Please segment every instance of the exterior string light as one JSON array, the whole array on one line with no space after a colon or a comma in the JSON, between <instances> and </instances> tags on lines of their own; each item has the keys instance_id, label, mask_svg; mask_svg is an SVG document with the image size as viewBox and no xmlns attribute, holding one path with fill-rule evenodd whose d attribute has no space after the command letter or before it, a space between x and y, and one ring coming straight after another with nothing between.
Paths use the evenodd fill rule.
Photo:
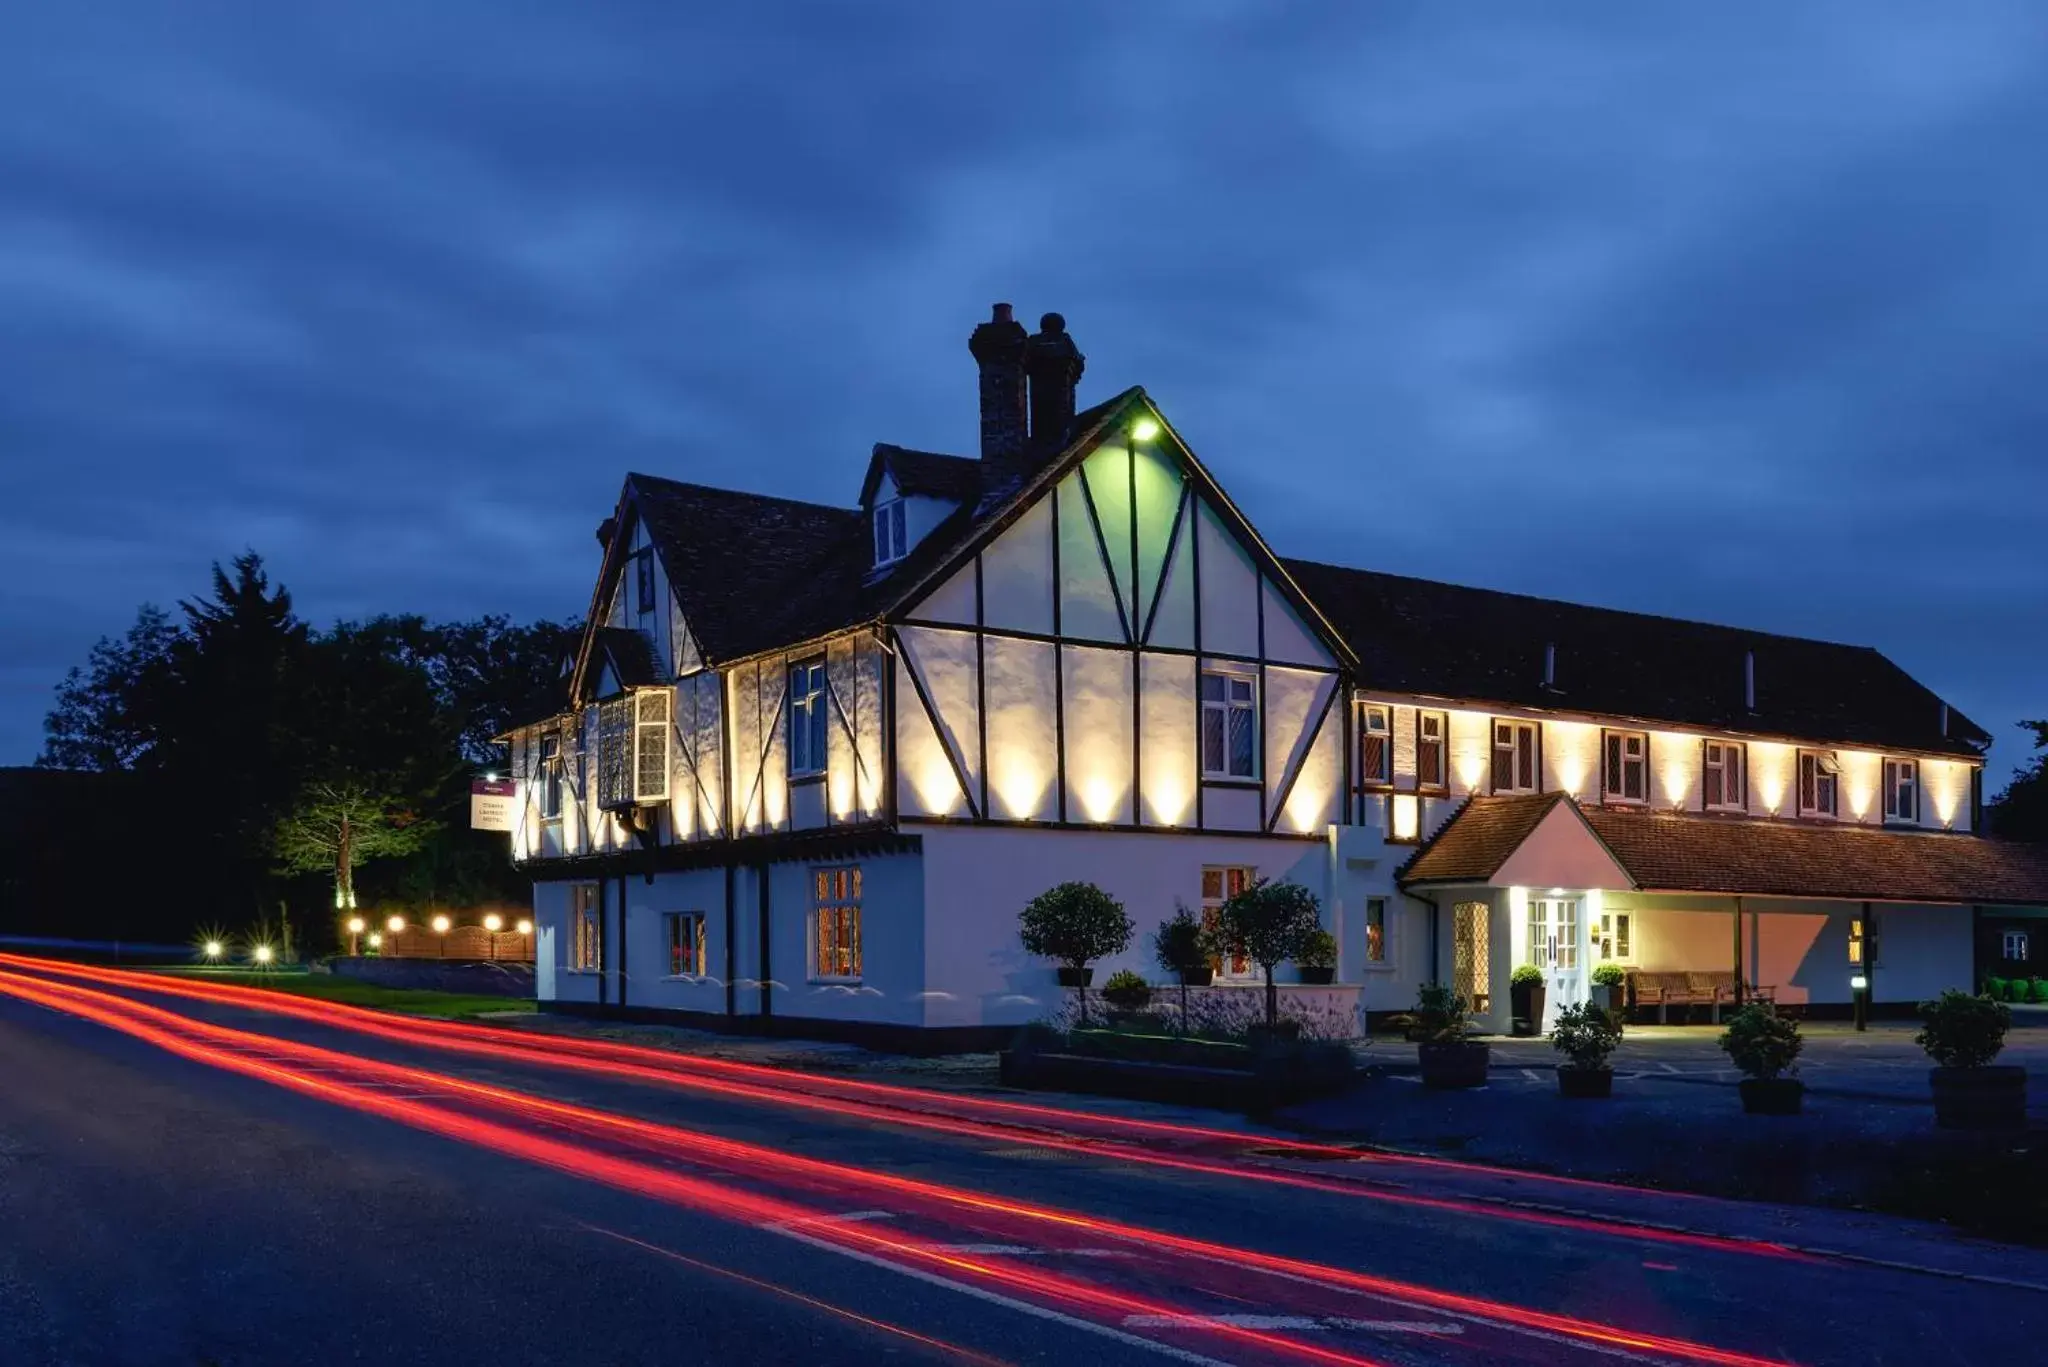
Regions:
<instances>
[{"instance_id":1,"label":"exterior string light","mask_svg":"<svg viewBox=\"0 0 2048 1367\"><path fill-rule=\"evenodd\" d=\"M436 934L445 934L449 932L452 924L449 917L444 914L432 918L431 926Z\"/></svg>"},{"instance_id":2,"label":"exterior string light","mask_svg":"<svg viewBox=\"0 0 2048 1367\"><path fill-rule=\"evenodd\" d=\"M495 933L501 930L503 925L502 917L495 913L484 916L483 924L486 930Z\"/></svg>"},{"instance_id":3,"label":"exterior string light","mask_svg":"<svg viewBox=\"0 0 2048 1367\"><path fill-rule=\"evenodd\" d=\"M386 924L389 932L395 935L403 932L406 923L403 917L398 915L393 915L388 920Z\"/></svg>"}]
</instances>

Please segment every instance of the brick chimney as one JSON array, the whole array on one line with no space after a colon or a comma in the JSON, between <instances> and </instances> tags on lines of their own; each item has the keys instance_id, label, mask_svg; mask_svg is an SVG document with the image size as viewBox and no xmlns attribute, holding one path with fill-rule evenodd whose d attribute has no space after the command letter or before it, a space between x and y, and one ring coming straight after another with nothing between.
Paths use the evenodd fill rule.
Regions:
<instances>
[{"instance_id":1,"label":"brick chimney","mask_svg":"<svg viewBox=\"0 0 2048 1367\"><path fill-rule=\"evenodd\" d=\"M1039 332L1028 339L1023 365L1029 380L1030 444L1037 452L1049 452L1066 444L1076 409L1076 387L1085 367L1085 359L1066 330L1063 317L1057 313L1043 314Z\"/></svg>"},{"instance_id":2,"label":"brick chimney","mask_svg":"<svg viewBox=\"0 0 2048 1367\"><path fill-rule=\"evenodd\" d=\"M995 303L991 319L976 326L969 339L969 348L980 368L981 458L986 461L1013 461L1022 456L1027 442L1025 355L1028 338L1024 327L1015 321L1010 303Z\"/></svg>"}]
</instances>

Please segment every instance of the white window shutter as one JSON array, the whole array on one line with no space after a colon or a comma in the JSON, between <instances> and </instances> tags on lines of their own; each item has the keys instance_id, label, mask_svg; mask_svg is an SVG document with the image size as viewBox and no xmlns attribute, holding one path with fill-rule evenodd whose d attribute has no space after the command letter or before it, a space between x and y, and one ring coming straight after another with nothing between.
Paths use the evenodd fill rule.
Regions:
<instances>
[{"instance_id":1,"label":"white window shutter","mask_svg":"<svg viewBox=\"0 0 2048 1367\"><path fill-rule=\"evenodd\" d=\"M634 801L640 805L668 801L671 781L670 745L672 694L669 688L641 689L634 694L636 713L634 748Z\"/></svg>"}]
</instances>

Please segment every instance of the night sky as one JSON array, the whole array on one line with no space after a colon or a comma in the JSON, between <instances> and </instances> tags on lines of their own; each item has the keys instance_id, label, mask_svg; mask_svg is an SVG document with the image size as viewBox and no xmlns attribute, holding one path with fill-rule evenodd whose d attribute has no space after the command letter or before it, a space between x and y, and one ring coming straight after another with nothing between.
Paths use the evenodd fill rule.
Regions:
<instances>
[{"instance_id":1,"label":"night sky","mask_svg":"<svg viewBox=\"0 0 2048 1367\"><path fill-rule=\"evenodd\" d=\"M965 337L998 298L1029 322L1057 308L1089 358L1082 404L1141 382L1282 553L1878 646L2000 737L1988 791L2025 752L2014 721L2048 713L2048 52L2039 5L1126 3L737 5L721 20L679 3L109 3L12 6L0 80L0 764L32 760L53 686L99 635L125 631L138 605L203 591L209 563L255 547L314 622L386 611L569 617L584 610L599 557L593 534L628 470L850 505L873 441L975 452L975 376Z\"/></svg>"}]
</instances>

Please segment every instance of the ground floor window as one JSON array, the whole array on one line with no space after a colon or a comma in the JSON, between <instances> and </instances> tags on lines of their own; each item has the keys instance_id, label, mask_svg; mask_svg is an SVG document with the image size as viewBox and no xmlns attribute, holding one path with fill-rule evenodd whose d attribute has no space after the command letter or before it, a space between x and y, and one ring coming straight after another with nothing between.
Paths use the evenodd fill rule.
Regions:
<instances>
[{"instance_id":1,"label":"ground floor window","mask_svg":"<svg viewBox=\"0 0 2048 1367\"><path fill-rule=\"evenodd\" d=\"M1460 902L1452 908L1453 950L1452 985L1456 994L1467 1001L1472 1011L1483 1014L1490 1009L1490 905L1485 902Z\"/></svg>"},{"instance_id":2,"label":"ground floor window","mask_svg":"<svg viewBox=\"0 0 2048 1367\"><path fill-rule=\"evenodd\" d=\"M1851 966L1860 967L1866 963L1866 922L1861 918L1852 918L1850 922L1848 945L1848 962Z\"/></svg>"},{"instance_id":3,"label":"ground floor window","mask_svg":"<svg viewBox=\"0 0 2048 1367\"><path fill-rule=\"evenodd\" d=\"M813 869L814 917L813 977L823 979L859 979L862 975L861 919L862 873L858 865Z\"/></svg>"},{"instance_id":4,"label":"ground floor window","mask_svg":"<svg viewBox=\"0 0 2048 1367\"><path fill-rule=\"evenodd\" d=\"M1365 961L1370 964L1384 963L1386 959L1386 898L1368 898L1365 905Z\"/></svg>"},{"instance_id":5,"label":"ground floor window","mask_svg":"<svg viewBox=\"0 0 2048 1367\"><path fill-rule=\"evenodd\" d=\"M597 972L601 966L600 917L600 889L597 883L581 883L570 886L570 951L569 970L575 972Z\"/></svg>"},{"instance_id":6,"label":"ground floor window","mask_svg":"<svg viewBox=\"0 0 2048 1367\"><path fill-rule=\"evenodd\" d=\"M2029 933L2023 930L2008 930L2003 932L2003 958L2009 961L2026 962L2029 958Z\"/></svg>"},{"instance_id":7,"label":"ground floor window","mask_svg":"<svg viewBox=\"0 0 2048 1367\"><path fill-rule=\"evenodd\" d=\"M706 971L705 915L701 913L669 913L664 917L668 955L668 975L672 977L701 977Z\"/></svg>"},{"instance_id":8,"label":"ground floor window","mask_svg":"<svg viewBox=\"0 0 2048 1367\"><path fill-rule=\"evenodd\" d=\"M1256 878L1256 869L1250 866L1206 866L1202 869L1201 882L1202 920L1205 930L1213 933L1218 928L1223 903L1252 885ZM1228 977L1246 977L1252 973L1252 965L1247 957L1240 955L1212 956L1211 967L1216 974Z\"/></svg>"},{"instance_id":9,"label":"ground floor window","mask_svg":"<svg viewBox=\"0 0 2048 1367\"><path fill-rule=\"evenodd\" d=\"M1634 959L1632 913L1627 911L1602 912L1600 920L1597 956L1601 961L1632 963Z\"/></svg>"}]
</instances>

